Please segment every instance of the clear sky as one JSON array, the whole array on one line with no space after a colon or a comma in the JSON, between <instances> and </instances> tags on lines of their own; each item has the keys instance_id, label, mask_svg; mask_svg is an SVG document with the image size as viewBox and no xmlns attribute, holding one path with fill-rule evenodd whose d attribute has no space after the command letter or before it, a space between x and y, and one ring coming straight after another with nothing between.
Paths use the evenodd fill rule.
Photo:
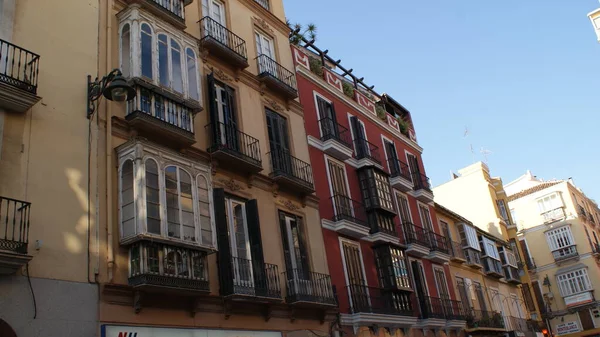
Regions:
<instances>
[{"instance_id":1,"label":"clear sky","mask_svg":"<svg viewBox=\"0 0 600 337\"><path fill-rule=\"evenodd\" d=\"M286 15L291 22L317 24L317 45L343 64L379 92L387 92L411 111L419 143L423 147L426 172L435 186L450 179L450 173L484 158L481 152L482 148L490 151L487 162L493 176L500 176L506 184L531 169L534 175L547 180L572 177L588 196L600 201L600 116L600 47L587 14L600 6L596 0L509 0L501 1L479 0L284 0ZM464 137L465 128L469 129L468 136Z\"/></svg>"}]
</instances>

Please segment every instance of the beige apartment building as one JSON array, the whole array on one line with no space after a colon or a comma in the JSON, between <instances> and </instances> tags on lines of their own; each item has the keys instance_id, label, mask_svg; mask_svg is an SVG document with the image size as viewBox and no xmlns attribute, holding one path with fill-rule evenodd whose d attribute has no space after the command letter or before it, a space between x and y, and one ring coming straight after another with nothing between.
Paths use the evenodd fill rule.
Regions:
<instances>
[{"instance_id":1,"label":"beige apartment building","mask_svg":"<svg viewBox=\"0 0 600 337\"><path fill-rule=\"evenodd\" d=\"M504 186L509 198L509 208L518 230L518 238L531 276L532 286L543 314L547 320L554 335L569 336L592 336L600 333L600 312L594 291L600 287L600 269L598 265L600 254L598 239L599 235L600 211L596 203L585 195L570 179L545 181L536 177L529 172Z\"/></svg>"},{"instance_id":2,"label":"beige apartment building","mask_svg":"<svg viewBox=\"0 0 600 337\"><path fill-rule=\"evenodd\" d=\"M450 230L448 234L454 246L462 247L466 260L475 262L477 267L482 266L483 275L487 277L487 291L493 293L492 297L502 297L502 302L491 298L488 306L484 307L482 299L474 308L498 313L503 317L517 317L532 321L527 325L535 333L539 324L534 323L541 319L536 303L532 303L529 289L523 290L522 283L527 284L528 280L527 266L521 262L522 251L514 238L509 237L509 233L514 232L514 224L509 211L507 197L500 178L491 177L488 166L482 162L477 162L458 171L458 174L453 174L453 179L434 188L435 202L443 207L467 219L468 223L453 215L456 229L463 234L458 235ZM513 327L514 322L509 318L503 322L504 332L522 331ZM465 274L464 267L454 275Z\"/></svg>"}]
</instances>

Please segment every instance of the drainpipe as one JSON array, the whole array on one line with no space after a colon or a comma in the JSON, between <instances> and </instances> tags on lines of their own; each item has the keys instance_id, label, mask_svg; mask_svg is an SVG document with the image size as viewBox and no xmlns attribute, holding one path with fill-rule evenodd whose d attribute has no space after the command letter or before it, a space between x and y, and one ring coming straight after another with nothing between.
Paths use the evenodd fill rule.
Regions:
<instances>
[{"instance_id":1,"label":"drainpipe","mask_svg":"<svg viewBox=\"0 0 600 337\"><path fill-rule=\"evenodd\" d=\"M106 126L106 211L107 241L107 259L108 283L112 283L113 279L114 259L112 208L112 133L111 116L112 118L110 104L105 104L106 116L105 120ZM106 69L111 69L111 54L112 20L110 13L112 12L113 0L106 0Z\"/></svg>"}]
</instances>

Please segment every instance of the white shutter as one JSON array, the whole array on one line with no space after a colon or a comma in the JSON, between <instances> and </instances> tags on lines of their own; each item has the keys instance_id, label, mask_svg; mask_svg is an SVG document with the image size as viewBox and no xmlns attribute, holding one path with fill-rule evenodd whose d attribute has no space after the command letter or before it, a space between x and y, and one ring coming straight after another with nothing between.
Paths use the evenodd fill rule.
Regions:
<instances>
[{"instance_id":1,"label":"white shutter","mask_svg":"<svg viewBox=\"0 0 600 337\"><path fill-rule=\"evenodd\" d=\"M497 248L495 242L487 238L483 237L482 240L484 247L485 251L485 255L486 255L493 258L497 260L499 260L499 256Z\"/></svg>"},{"instance_id":2,"label":"white shutter","mask_svg":"<svg viewBox=\"0 0 600 337\"><path fill-rule=\"evenodd\" d=\"M467 242L469 247L474 249L478 251L481 251L477 238L477 233L475 229L475 228L465 224L466 225L463 225L466 238L467 238Z\"/></svg>"}]
</instances>

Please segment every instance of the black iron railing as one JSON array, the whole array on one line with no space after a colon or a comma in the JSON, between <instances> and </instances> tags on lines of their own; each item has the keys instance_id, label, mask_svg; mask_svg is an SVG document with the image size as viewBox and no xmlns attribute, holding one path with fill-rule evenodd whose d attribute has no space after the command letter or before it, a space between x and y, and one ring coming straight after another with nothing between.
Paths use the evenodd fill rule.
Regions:
<instances>
[{"instance_id":1,"label":"black iron railing","mask_svg":"<svg viewBox=\"0 0 600 337\"><path fill-rule=\"evenodd\" d=\"M471 310L468 318L467 319L467 326L470 328L491 328L504 329L504 320L501 314L497 312L478 310Z\"/></svg>"},{"instance_id":2,"label":"black iron railing","mask_svg":"<svg viewBox=\"0 0 600 337\"><path fill-rule=\"evenodd\" d=\"M535 331L525 318L521 318L512 316L506 316L505 319L507 327L506 326L507 330L512 331L522 331L520 332L531 331L531 332Z\"/></svg>"},{"instance_id":3,"label":"black iron railing","mask_svg":"<svg viewBox=\"0 0 600 337\"><path fill-rule=\"evenodd\" d=\"M414 184L414 190L425 190L431 192L431 186L428 177L422 174L418 173L412 173L412 180Z\"/></svg>"},{"instance_id":4,"label":"black iron railing","mask_svg":"<svg viewBox=\"0 0 600 337\"><path fill-rule=\"evenodd\" d=\"M333 291L330 275L313 272L307 272L297 269L293 269L283 273L286 281L287 292L286 297L286 302L290 303L299 302L310 302L323 304L336 305L336 300Z\"/></svg>"},{"instance_id":5,"label":"black iron railing","mask_svg":"<svg viewBox=\"0 0 600 337\"><path fill-rule=\"evenodd\" d=\"M367 218L365 208L363 204L346 196L342 195L335 195L331 197L331 201L334 208L334 216L332 220L335 222L343 220L347 220L367 227Z\"/></svg>"},{"instance_id":6,"label":"black iron railing","mask_svg":"<svg viewBox=\"0 0 600 337\"><path fill-rule=\"evenodd\" d=\"M0 250L6 250L27 255L29 229L30 225L30 213L31 203L14 199L4 197L0 197Z\"/></svg>"},{"instance_id":7,"label":"black iron railing","mask_svg":"<svg viewBox=\"0 0 600 337\"><path fill-rule=\"evenodd\" d=\"M319 120L322 136L320 141L335 140L342 144L342 145L352 148L352 140L351 135L348 129L343 126L339 124L331 118L326 117Z\"/></svg>"},{"instance_id":8,"label":"black iron railing","mask_svg":"<svg viewBox=\"0 0 600 337\"><path fill-rule=\"evenodd\" d=\"M265 263L263 264L256 261L252 261L247 259L231 257L231 266L233 274L233 279L220 280L229 284L222 285L222 291L224 296L233 295L242 295L273 298L281 298L281 292L279 274L277 266L272 264Z\"/></svg>"},{"instance_id":9,"label":"black iron railing","mask_svg":"<svg viewBox=\"0 0 600 337\"><path fill-rule=\"evenodd\" d=\"M393 158L389 159L388 158L388 163L391 177L401 177L409 181L412 181L410 172L409 167L407 164L397 159Z\"/></svg>"},{"instance_id":10,"label":"black iron railing","mask_svg":"<svg viewBox=\"0 0 600 337\"><path fill-rule=\"evenodd\" d=\"M171 127L175 127L181 130L194 133L193 111L180 102L159 94L139 85L135 87L136 93L135 98L127 102L127 115L138 113L142 113L150 116L167 124Z\"/></svg>"},{"instance_id":11,"label":"black iron railing","mask_svg":"<svg viewBox=\"0 0 600 337\"><path fill-rule=\"evenodd\" d=\"M556 263L560 261L578 256L578 252L575 244L570 246L565 247L552 251L552 253Z\"/></svg>"},{"instance_id":12,"label":"black iron railing","mask_svg":"<svg viewBox=\"0 0 600 337\"><path fill-rule=\"evenodd\" d=\"M503 267L504 275L506 280L509 281L516 282L520 282L520 277L519 275L518 268L508 265L504 266Z\"/></svg>"},{"instance_id":13,"label":"black iron railing","mask_svg":"<svg viewBox=\"0 0 600 337\"><path fill-rule=\"evenodd\" d=\"M500 261L497 260L490 257L483 257L482 260L484 268L484 272L489 273L499 274L501 277L503 274L502 265Z\"/></svg>"},{"instance_id":14,"label":"black iron railing","mask_svg":"<svg viewBox=\"0 0 600 337\"><path fill-rule=\"evenodd\" d=\"M550 222L558 220L565 218L565 214L563 206L558 208L554 209L541 213L542 217L544 218L544 222Z\"/></svg>"},{"instance_id":15,"label":"black iron railing","mask_svg":"<svg viewBox=\"0 0 600 337\"><path fill-rule=\"evenodd\" d=\"M130 246L130 274L128 282L131 287L148 286L184 289L196 291L209 291L208 265L205 252L153 242L139 242Z\"/></svg>"},{"instance_id":16,"label":"black iron railing","mask_svg":"<svg viewBox=\"0 0 600 337\"><path fill-rule=\"evenodd\" d=\"M39 62L40 56L27 50L13 44L7 41L0 39L0 82L6 83L17 88L27 91L33 94L37 94L37 90L39 67Z\"/></svg>"},{"instance_id":17,"label":"black iron railing","mask_svg":"<svg viewBox=\"0 0 600 337\"><path fill-rule=\"evenodd\" d=\"M464 248L463 250L467 264L472 265L482 265L481 258L481 253L478 251L474 249L470 248Z\"/></svg>"},{"instance_id":18,"label":"black iron railing","mask_svg":"<svg viewBox=\"0 0 600 337\"><path fill-rule=\"evenodd\" d=\"M261 164L261 157L259 140L249 135L242 132L232 125L229 125L219 122L206 125L205 128L209 136L210 146L208 150L210 153L217 151L226 151L234 155L259 165Z\"/></svg>"},{"instance_id":19,"label":"black iron railing","mask_svg":"<svg viewBox=\"0 0 600 337\"><path fill-rule=\"evenodd\" d=\"M170 14L173 15L182 21L185 20L184 4L184 0L146 0L154 4L158 7L166 11Z\"/></svg>"},{"instance_id":20,"label":"black iron railing","mask_svg":"<svg viewBox=\"0 0 600 337\"><path fill-rule=\"evenodd\" d=\"M421 227L417 226L412 223L408 222L403 222L402 226L404 233L406 244L418 244L427 247L431 246L429 239L428 230Z\"/></svg>"},{"instance_id":21,"label":"black iron railing","mask_svg":"<svg viewBox=\"0 0 600 337\"><path fill-rule=\"evenodd\" d=\"M379 148L365 139L361 138L354 139L355 151L355 158L360 160L361 159L369 159L377 163L377 164L381 164Z\"/></svg>"},{"instance_id":22,"label":"black iron railing","mask_svg":"<svg viewBox=\"0 0 600 337\"><path fill-rule=\"evenodd\" d=\"M451 320L466 320L467 316L467 311L464 309L461 301L448 299L443 299L444 310L446 319Z\"/></svg>"},{"instance_id":23,"label":"black iron railing","mask_svg":"<svg viewBox=\"0 0 600 337\"><path fill-rule=\"evenodd\" d=\"M421 310L421 318L425 319L434 318L444 319L445 317L444 306L441 298L427 296L423 296L420 298Z\"/></svg>"},{"instance_id":24,"label":"black iron railing","mask_svg":"<svg viewBox=\"0 0 600 337\"><path fill-rule=\"evenodd\" d=\"M311 165L291 155L288 150L276 149L272 149L268 155L271 160L272 176L285 176L291 178L300 182L301 184L313 187L313 178Z\"/></svg>"},{"instance_id":25,"label":"black iron railing","mask_svg":"<svg viewBox=\"0 0 600 337\"><path fill-rule=\"evenodd\" d=\"M351 306L351 313L370 313L405 316L414 316L414 301L412 293L403 291L371 287L360 285L349 285L346 288Z\"/></svg>"},{"instance_id":26,"label":"black iron railing","mask_svg":"<svg viewBox=\"0 0 600 337\"><path fill-rule=\"evenodd\" d=\"M534 258L530 257L526 259L526 263L527 267L530 271L535 270L537 267Z\"/></svg>"},{"instance_id":27,"label":"black iron railing","mask_svg":"<svg viewBox=\"0 0 600 337\"><path fill-rule=\"evenodd\" d=\"M267 10L271 9L270 8L269 4L269 0L253 0Z\"/></svg>"},{"instance_id":28,"label":"black iron railing","mask_svg":"<svg viewBox=\"0 0 600 337\"><path fill-rule=\"evenodd\" d=\"M289 70L278 63L267 55L262 54L257 57L257 59L259 76L270 76L274 78L291 89L295 91L297 90L296 80L294 73Z\"/></svg>"},{"instance_id":29,"label":"black iron railing","mask_svg":"<svg viewBox=\"0 0 600 337\"><path fill-rule=\"evenodd\" d=\"M233 52L246 59L247 59L246 42L240 37L210 17L206 16L200 20L201 42L207 39L212 39L218 42Z\"/></svg>"},{"instance_id":30,"label":"black iron railing","mask_svg":"<svg viewBox=\"0 0 600 337\"><path fill-rule=\"evenodd\" d=\"M453 241L449 241L451 246L451 250L452 256L453 257L457 259L466 259L465 256L462 244L459 242Z\"/></svg>"},{"instance_id":31,"label":"black iron railing","mask_svg":"<svg viewBox=\"0 0 600 337\"><path fill-rule=\"evenodd\" d=\"M450 251L447 238L432 231L428 231L429 239L431 246L432 250L447 254L450 254Z\"/></svg>"}]
</instances>

